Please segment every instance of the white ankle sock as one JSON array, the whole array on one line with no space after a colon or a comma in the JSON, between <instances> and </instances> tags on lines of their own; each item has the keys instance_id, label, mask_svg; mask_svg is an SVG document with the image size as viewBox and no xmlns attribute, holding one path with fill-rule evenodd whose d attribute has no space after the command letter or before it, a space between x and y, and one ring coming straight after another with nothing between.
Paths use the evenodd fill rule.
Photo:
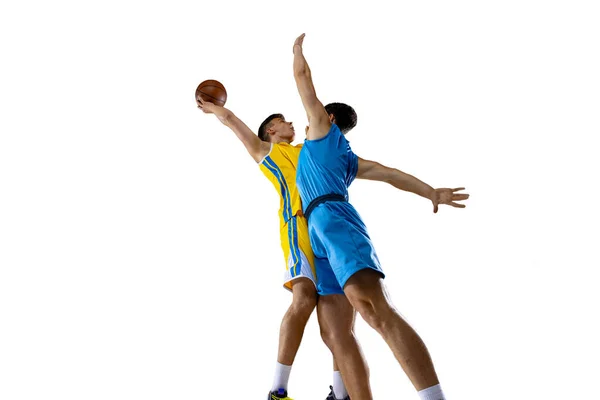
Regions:
<instances>
[{"instance_id":1,"label":"white ankle sock","mask_svg":"<svg viewBox=\"0 0 600 400\"><path fill-rule=\"evenodd\" d=\"M333 376L333 391L336 398L341 400L347 397L348 395L347 391L343 382L340 371L334 371Z\"/></svg>"},{"instance_id":2,"label":"white ankle sock","mask_svg":"<svg viewBox=\"0 0 600 400\"><path fill-rule=\"evenodd\" d=\"M272 391L275 391L279 389L283 389L287 391L288 383L291 370L292 366L284 365L278 362L276 364L275 375L273 384Z\"/></svg>"},{"instance_id":3,"label":"white ankle sock","mask_svg":"<svg viewBox=\"0 0 600 400\"><path fill-rule=\"evenodd\" d=\"M418 391L418 395L419 395L421 400L446 400L446 399L442 391L440 384L437 384L437 385Z\"/></svg>"}]
</instances>

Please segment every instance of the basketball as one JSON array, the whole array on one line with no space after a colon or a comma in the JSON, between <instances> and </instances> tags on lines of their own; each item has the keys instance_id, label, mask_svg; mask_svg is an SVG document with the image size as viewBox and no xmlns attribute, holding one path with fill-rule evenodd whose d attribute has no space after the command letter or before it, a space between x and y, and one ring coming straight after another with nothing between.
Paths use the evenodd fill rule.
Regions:
<instances>
[{"instance_id":1,"label":"basketball","mask_svg":"<svg viewBox=\"0 0 600 400\"><path fill-rule=\"evenodd\" d=\"M227 99L227 93L225 87L219 81L215 80L206 80L199 84L196 90L196 99L200 98L204 101L212 102L216 105L220 106L224 106Z\"/></svg>"}]
</instances>

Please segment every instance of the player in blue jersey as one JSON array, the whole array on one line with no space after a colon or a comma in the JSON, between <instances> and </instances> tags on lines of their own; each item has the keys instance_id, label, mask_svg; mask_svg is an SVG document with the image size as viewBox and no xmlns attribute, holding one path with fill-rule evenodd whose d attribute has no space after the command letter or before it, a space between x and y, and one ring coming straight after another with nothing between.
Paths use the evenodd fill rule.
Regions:
<instances>
[{"instance_id":1,"label":"player in blue jersey","mask_svg":"<svg viewBox=\"0 0 600 400\"><path fill-rule=\"evenodd\" d=\"M305 216L308 220L309 235L315 258L315 266L318 277L319 302L326 302L330 296L345 294L352 305L369 325L382 336L423 400L445 400L436 372L427 348L417 333L399 313L391 302L383 282L384 274L364 223L355 209L348 201L348 187L356 177L387 181L399 189L417 194L431 201L436 213L440 203L462 208L466 205L455 202L468 199L468 194L455 192L465 189L435 189L414 177L396 169L389 168L375 162L359 158L352 150L344 135L348 129L335 119L335 113L328 112L316 96L310 69L304 57L302 47L304 38L303 34L296 39L293 47L294 59L293 67L296 84L309 121L306 140L300 153L296 178ZM349 364L353 361L342 345L334 341L326 343L334 355L351 398L355 400L371 399L371 395L359 387L346 372ZM336 324L335 312L319 316L320 323Z\"/></svg>"}]
</instances>

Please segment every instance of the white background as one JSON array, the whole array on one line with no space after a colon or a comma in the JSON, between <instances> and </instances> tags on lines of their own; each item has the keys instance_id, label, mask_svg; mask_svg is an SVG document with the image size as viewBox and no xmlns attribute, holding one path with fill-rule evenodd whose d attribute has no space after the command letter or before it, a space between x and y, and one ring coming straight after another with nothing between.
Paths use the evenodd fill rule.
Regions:
<instances>
[{"instance_id":1,"label":"white background","mask_svg":"<svg viewBox=\"0 0 600 400\"><path fill-rule=\"evenodd\" d=\"M471 196L464 210L443 207L435 216L428 201L381 183L355 181L350 190L351 199L368 226L384 268L393 301L427 342L448 399L598 399L598 269L599 265L598 146L591 141L600 133L599 15L590 1L460 1L398 2L360 1L230 2L224 0L183 2L13 2L0 8L1 73L0 78L0 399L264 399L272 383L280 320L292 297L280 287L283 265L278 233L277 195L230 130L195 107L194 89L204 79L219 79L228 89L227 106L255 130L269 113L281 112L296 125L300 143L306 119L292 76L293 40L305 31L304 47L320 100L353 104L360 118L349 138L357 155L404 170L437 187L466 187ZM292 372L289 394L297 400L326 398L331 382L331 357L319 336L315 314L311 317ZM371 369L372 390L376 399L417 399L416 393L381 338L358 317L356 330Z\"/></svg>"}]
</instances>

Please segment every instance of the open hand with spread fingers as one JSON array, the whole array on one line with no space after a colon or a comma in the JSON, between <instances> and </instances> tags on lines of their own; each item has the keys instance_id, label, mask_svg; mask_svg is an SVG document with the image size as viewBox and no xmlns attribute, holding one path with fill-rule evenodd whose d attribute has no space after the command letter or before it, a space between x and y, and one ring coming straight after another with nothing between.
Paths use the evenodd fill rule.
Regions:
<instances>
[{"instance_id":1,"label":"open hand with spread fingers","mask_svg":"<svg viewBox=\"0 0 600 400\"><path fill-rule=\"evenodd\" d=\"M456 201L461 201L469 199L469 194L463 193L454 193L466 189L462 187L460 188L451 189L449 188L441 188L435 189L433 196L432 201L434 208L434 213L437 213L439 204L444 204L449 205L453 207L460 208L465 208L467 205L460 203L456 203Z\"/></svg>"}]
</instances>

